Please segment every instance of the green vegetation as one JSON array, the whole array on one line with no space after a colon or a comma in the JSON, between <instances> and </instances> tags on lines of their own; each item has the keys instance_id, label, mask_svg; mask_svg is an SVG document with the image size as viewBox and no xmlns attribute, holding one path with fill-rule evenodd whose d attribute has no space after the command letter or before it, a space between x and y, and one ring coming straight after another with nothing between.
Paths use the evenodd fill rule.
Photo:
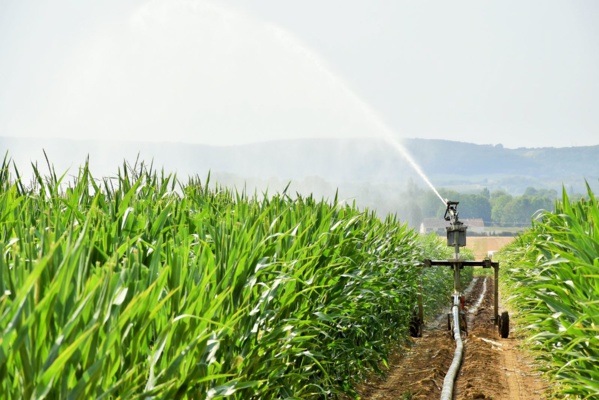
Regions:
<instances>
[{"instance_id":1,"label":"green vegetation","mask_svg":"<svg viewBox=\"0 0 599 400\"><path fill-rule=\"evenodd\" d=\"M483 219L485 226L502 227L529 227L531 216L540 210L551 211L558 194L553 190L541 190L530 187L520 196L514 196L502 190L491 192L485 188L478 193L461 193L453 190L439 189L440 194L445 198L459 202L460 217L464 219ZM403 219L409 222L411 226L418 227L424 218L433 218L440 219L444 214L445 208L436 195L429 190L424 190L411 183L403 197L409 200L404 210L398 211L398 215Z\"/></svg>"},{"instance_id":2,"label":"green vegetation","mask_svg":"<svg viewBox=\"0 0 599 400\"><path fill-rule=\"evenodd\" d=\"M530 230L521 236L503 252L501 260L509 265L503 269L502 278L508 291L514 296L510 300L518 310L521 320L530 327L530 341L535 348L541 351L541 358L549 375L564 386L560 388L560 394L572 394L585 398L599 398L599 302L597 298L599 291L599 209L597 200L589 187L587 200L571 201L564 190L562 201L556 204L555 213L543 212L536 217Z\"/></svg>"},{"instance_id":3,"label":"green vegetation","mask_svg":"<svg viewBox=\"0 0 599 400\"><path fill-rule=\"evenodd\" d=\"M86 165L70 184L53 172L44 177L35 169L35 180L29 187L20 181L16 167L12 178L6 158L0 170L0 244L0 392L8 399L33 398L73 399L80 398L288 398L333 397L342 392L351 394L354 383L381 367L392 347L404 341L420 278L416 264L423 258L447 257L451 251L433 237L421 238L391 215L383 221L370 211L359 211L355 206L300 196L292 199L285 193L258 197L230 191L193 178L183 185L172 176L142 166L121 169L116 178L95 180ZM452 287L451 270L441 268L424 271L423 280L428 312L447 299Z\"/></svg>"}]
</instances>

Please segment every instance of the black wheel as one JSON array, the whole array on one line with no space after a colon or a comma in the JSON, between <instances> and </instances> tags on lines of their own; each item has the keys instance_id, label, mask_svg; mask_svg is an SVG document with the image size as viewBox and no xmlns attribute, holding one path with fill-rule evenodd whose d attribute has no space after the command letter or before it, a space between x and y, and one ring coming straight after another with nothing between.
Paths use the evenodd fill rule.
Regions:
<instances>
[{"instance_id":1,"label":"black wheel","mask_svg":"<svg viewBox=\"0 0 599 400\"><path fill-rule=\"evenodd\" d=\"M499 322L499 331L501 338L507 338L509 335L509 329L510 331L509 324L509 316L508 312L503 312L501 315Z\"/></svg>"},{"instance_id":2,"label":"black wheel","mask_svg":"<svg viewBox=\"0 0 599 400\"><path fill-rule=\"evenodd\" d=\"M460 312L460 329L466 336L468 333L467 322L465 313L464 312Z\"/></svg>"},{"instance_id":3,"label":"black wheel","mask_svg":"<svg viewBox=\"0 0 599 400\"><path fill-rule=\"evenodd\" d=\"M452 329L451 314L447 314L447 328L450 332Z\"/></svg>"},{"instance_id":4,"label":"black wheel","mask_svg":"<svg viewBox=\"0 0 599 400\"><path fill-rule=\"evenodd\" d=\"M420 320L418 311L416 308L412 313L410 321L409 332L410 330L410 336L415 337L422 337L422 333L423 321Z\"/></svg>"}]
</instances>

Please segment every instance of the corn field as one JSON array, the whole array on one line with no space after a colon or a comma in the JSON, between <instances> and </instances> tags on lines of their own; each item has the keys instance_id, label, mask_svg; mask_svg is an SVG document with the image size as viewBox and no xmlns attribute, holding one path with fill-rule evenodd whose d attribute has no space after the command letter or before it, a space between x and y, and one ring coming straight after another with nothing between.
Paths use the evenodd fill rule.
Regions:
<instances>
[{"instance_id":1,"label":"corn field","mask_svg":"<svg viewBox=\"0 0 599 400\"><path fill-rule=\"evenodd\" d=\"M576 202L570 201L565 191L561 202L557 202L555 212L543 212L536 216L531 229L520 237L503 253L503 259L509 264L502 277L507 290L512 293L511 303L519 310L520 318L531 329L530 343L539 351L541 361L550 378L560 383L558 390L560 396L571 395L582 398L594 399L599 398L599 211L597 199L589 187L588 198Z\"/></svg>"},{"instance_id":2,"label":"corn field","mask_svg":"<svg viewBox=\"0 0 599 400\"><path fill-rule=\"evenodd\" d=\"M0 391L6 399L104 399L324 398L355 394L354 385L369 374L380 372L390 351L405 340L419 282L418 262L423 258L447 257L450 250L431 237L422 238L391 216L382 221L374 213L337 201L329 202L299 195L292 198L285 192L272 195L251 196L192 178L185 183L145 165L123 166L114 178L94 179L86 164L70 182L52 170L44 176L35 165L33 182L24 184L17 168L5 158L0 171L0 361ZM431 269L423 277L428 312L447 299L452 287L451 270Z\"/></svg>"}]
</instances>

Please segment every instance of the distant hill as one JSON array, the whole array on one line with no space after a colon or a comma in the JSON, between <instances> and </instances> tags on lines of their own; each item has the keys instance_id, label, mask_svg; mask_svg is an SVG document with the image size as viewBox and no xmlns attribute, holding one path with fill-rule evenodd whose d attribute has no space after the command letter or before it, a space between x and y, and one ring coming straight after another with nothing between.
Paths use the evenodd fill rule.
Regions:
<instances>
[{"instance_id":1,"label":"distant hill","mask_svg":"<svg viewBox=\"0 0 599 400\"><path fill-rule=\"evenodd\" d=\"M585 192L584 182L585 178L591 185L596 186L599 178L599 164L597 157L599 153L599 146L556 148L528 148L508 149L498 145L480 145L440 140L429 140L414 139L406 141L406 147L421 164L424 170L431 175L436 182L446 182L440 186L457 186L465 184L474 184L486 186L491 190L502 188L514 194L520 194L529 186L540 188L550 188L558 190L564 185L569 189L580 192Z\"/></svg>"},{"instance_id":2,"label":"distant hill","mask_svg":"<svg viewBox=\"0 0 599 400\"><path fill-rule=\"evenodd\" d=\"M32 160L44 166L43 148L59 173L68 170L75 176L77 167L89 156L92 172L97 176L113 175L125 159L132 164L138 155L142 160L153 160L155 166L169 172L177 172L178 176L197 175L204 178L210 170L213 176L222 183L239 185L248 184L278 190L290 181L309 190L314 181L319 188L316 192L330 192L342 187L348 192L360 190L373 185L397 191L410 182L424 187L420 179L392 146L382 140L362 139L305 139L278 141L232 146L209 146L192 144L119 142L34 139L0 137L0 151L6 151L22 171L27 171ZM479 190L486 186L490 191L502 189L514 194L522 194L527 187L561 189L562 183L570 191L585 192L585 179L596 188L599 180L599 146L560 148L530 148L508 149L498 145L480 145L444 140L404 139L403 144L436 186L462 191Z\"/></svg>"},{"instance_id":3,"label":"distant hill","mask_svg":"<svg viewBox=\"0 0 599 400\"><path fill-rule=\"evenodd\" d=\"M599 154L599 146L558 148L528 148L508 149L498 145L480 145L443 140L410 139L405 142L406 146L416 159L421 160L422 165L434 174L441 174L449 165L452 172L461 175L473 175L473 167L480 174L505 175L524 175L543 178L552 178L559 176L585 175L590 172L596 177L599 172L599 163L593 162Z\"/></svg>"}]
</instances>

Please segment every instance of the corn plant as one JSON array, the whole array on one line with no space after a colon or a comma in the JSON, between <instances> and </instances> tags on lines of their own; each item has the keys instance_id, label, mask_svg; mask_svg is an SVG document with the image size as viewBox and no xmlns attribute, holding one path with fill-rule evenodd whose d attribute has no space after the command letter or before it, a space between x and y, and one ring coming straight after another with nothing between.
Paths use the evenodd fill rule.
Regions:
<instances>
[{"instance_id":1,"label":"corn plant","mask_svg":"<svg viewBox=\"0 0 599 400\"><path fill-rule=\"evenodd\" d=\"M588 199L575 202L570 201L565 190L561 202L557 203L554 212L544 211L536 217L530 230L518 238L502 256L510 266L502 276L507 288L513 295L512 302L519 310L523 320L528 324L532 335L529 341L542 352L540 357L549 375L561 384L561 394L571 394L585 398L599 398L599 301L597 297L599 290L599 211L597 199L589 188Z\"/></svg>"},{"instance_id":2,"label":"corn plant","mask_svg":"<svg viewBox=\"0 0 599 400\"><path fill-rule=\"evenodd\" d=\"M123 165L114 178L94 179L86 163L71 183L52 171L45 177L34 164L34 181L27 186L5 157L0 173L0 375L0 391L7 399L152 398L319 398L353 392L354 385L368 373L379 370L393 344L405 340L411 310L415 304L419 275L415 267L426 251L441 251L436 245L423 242L416 233L391 215L382 221L373 212L300 195L292 198L285 193L253 197L193 178L184 184L143 164ZM451 281L449 273L428 272L426 288L437 291L436 279Z\"/></svg>"}]
</instances>

